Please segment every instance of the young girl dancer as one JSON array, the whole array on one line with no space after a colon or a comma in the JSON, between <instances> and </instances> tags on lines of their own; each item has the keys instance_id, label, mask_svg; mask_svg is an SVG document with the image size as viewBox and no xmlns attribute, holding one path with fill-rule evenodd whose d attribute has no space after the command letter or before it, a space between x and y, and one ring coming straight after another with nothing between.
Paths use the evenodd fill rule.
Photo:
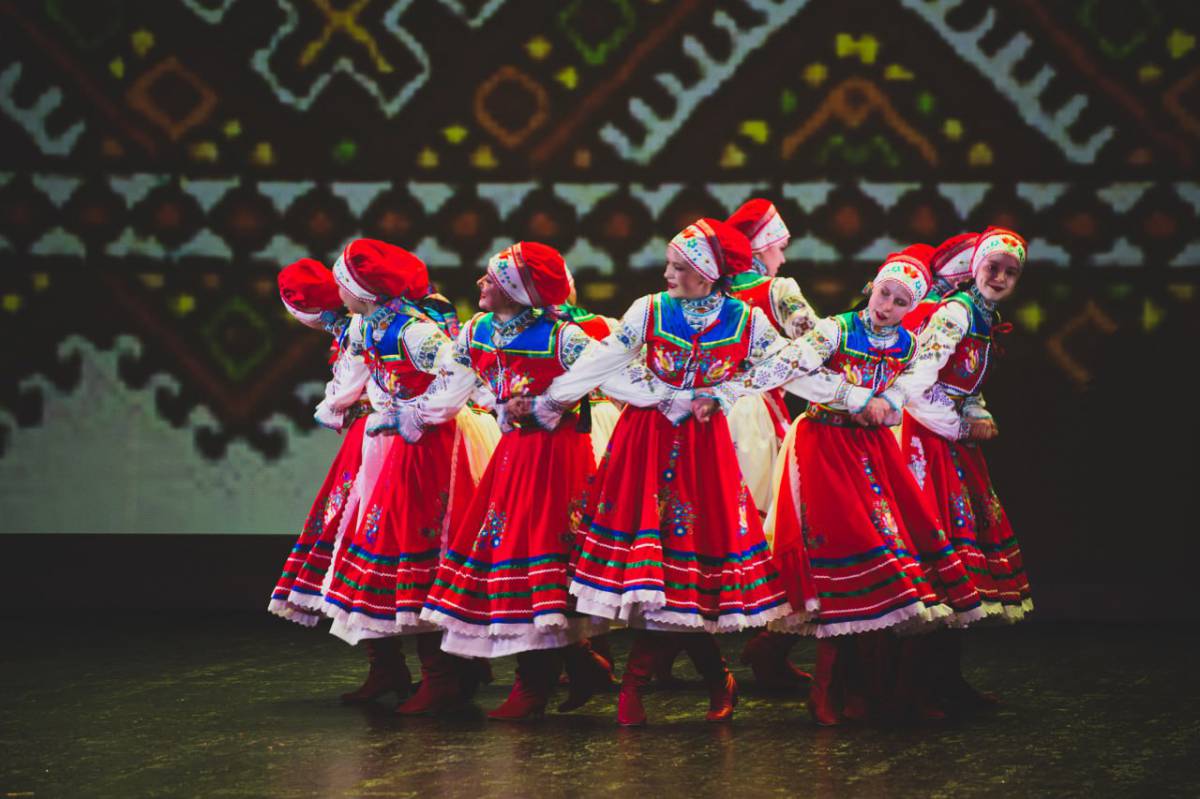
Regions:
<instances>
[{"instance_id":1,"label":"young girl dancer","mask_svg":"<svg viewBox=\"0 0 1200 799\"><path fill-rule=\"evenodd\" d=\"M445 629L442 650L464 657L518 655L517 678L508 700L488 716L505 721L541 717L565 659L572 680L568 710L611 682L610 666L587 648L586 637L596 621L575 614L568 608L568 564L586 484L594 469L589 435L578 430L579 414L574 409L551 431L509 418L507 404L512 398L537 396L580 355L591 339L555 307L567 298L571 281L560 253L537 242L520 242L493 256L479 284L481 313L468 323L442 361L438 376L421 398L399 410L394 426L407 441L419 441L427 429L451 420L473 392L485 385L495 397L503 435L460 525L455 528L421 617Z\"/></svg>"},{"instance_id":2,"label":"young girl dancer","mask_svg":"<svg viewBox=\"0 0 1200 799\"><path fill-rule=\"evenodd\" d=\"M401 714L431 712L457 705L477 674L470 663L440 652L437 628L418 617L436 570L446 527L468 502L471 486L465 451L453 420L431 429L414 445L394 436L371 436L373 428L427 388L433 377L438 350L450 341L436 323L405 299L425 276L423 263L401 248L370 240L351 241L333 268L348 309L365 315L364 338L371 378L366 385L374 412L366 423L368 436L355 497L358 504L354 525L347 534L348 545L339 548L325 593L327 606L335 621L331 631L351 643L375 638L375 649L386 648L394 660L399 654L399 636L415 634L423 671L420 691L396 709Z\"/></svg>"},{"instance_id":3,"label":"young girl dancer","mask_svg":"<svg viewBox=\"0 0 1200 799\"><path fill-rule=\"evenodd\" d=\"M756 197L744 203L726 221L749 238L753 257L751 268L732 277L731 296L762 310L778 332L789 339L797 338L813 328L818 318L794 279L777 276L785 261L784 251L790 241L790 233L773 203ZM773 502L775 464L791 420L784 398L784 390L780 388L738 400L729 414L729 426L743 476L750 489L760 513L765 515ZM787 656L797 636L765 630L753 636L744 648L740 660L751 668L757 682L765 687L784 690L807 686L811 676L788 662Z\"/></svg>"},{"instance_id":4,"label":"young girl dancer","mask_svg":"<svg viewBox=\"0 0 1200 799\"><path fill-rule=\"evenodd\" d=\"M983 401L981 387L989 368L999 317L996 305L1013 294L1026 260L1026 242L1017 234L1007 229L989 228L976 241L966 260L972 283L948 294L932 314L920 338L919 350L912 373L897 383L891 401L906 403L902 433L905 457L916 480L921 484L980 594L988 616L1010 621L1019 621L1033 606L1019 546L991 480L979 443L997 436L997 428ZM997 702L994 695L977 691L966 682L961 671L962 633L946 630L930 641L936 683L949 710L967 710Z\"/></svg>"},{"instance_id":5,"label":"young girl dancer","mask_svg":"<svg viewBox=\"0 0 1200 799\"><path fill-rule=\"evenodd\" d=\"M278 278L282 302L289 314L308 327L325 330L335 334L330 359L332 375L326 385L324 398L316 409L316 419L324 426L344 434L341 446L313 503L300 535L293 547L273 592L268 609L275 614L307 626L314 626L323 616L323 598L321 586L332 555L333 543L347 498L360 465L365 418L371 407L363 395L368 371L363 359L360 317L339 313L343 306L333 274L317 261L305 258L280 270Z\"/></svg>"},{"instance_id":6,"label":"young girl dancer","mask_svg":"<svg viewBox=\"0 0 1200 799\"><path fill-rule=\"evenodd\" d=\"M783 344L764 314L725 294L723 280L750 261L749 244L740 232L717 220L701 219L684 229L669 243L665 276L668 290L638 299L609 338L592 344L574 365L532 403L540 425L552 430L566 411L598 385L645 354L638 392L631 392L589 496L584 535L571 587L580 611L608 619L622 619L637 631L622 682L618 716L622 725L645 724L640 692L654 668L657 651L679 635L710 690L709 721L730 721L737 692L712 633L761 626L790 612L762 533L760 519L740 475L724 415L711 413L723 383L734 378L742 364L757 362Z\"/></svg>"},{"instance_id":7,"label":"young girl dancer","mask_svg":"<svg viewBox=\"0 0 1200 799\"><path fill-rule=\"evenodd\" d=\"M758 390L782 384L796 372L788 367L789 359L811 347L826 367L844 375L849 384L867 391L868 400L848 394L810 405L807 415L796 422L796 433L776 499L775 555L791 602L798 612L780 624L781 628L814 633L818 639L816 671L810 692L810 711L819 725L837 724L840 716L834 681L836 661L853 656L858 634L946 617L964 625L982 615L979 598L933 513L907 469L894 437L883 424L894 408L877 395L891 387L913 360L915 341L899 322L928 291L930 247L918 244L888 258L875 277L867 308L821 320L813 331L789 345L777 356L745 373L740 385ZM901 684L917 681L910 656L901 663ZM900 685L906 698L916 689Z\"/></svg>"}]
</instances>

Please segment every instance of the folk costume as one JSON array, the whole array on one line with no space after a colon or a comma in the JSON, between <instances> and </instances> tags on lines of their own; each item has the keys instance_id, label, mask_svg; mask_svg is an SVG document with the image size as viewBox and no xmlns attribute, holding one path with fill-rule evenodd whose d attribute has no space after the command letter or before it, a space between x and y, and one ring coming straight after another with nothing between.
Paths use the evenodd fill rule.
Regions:
<instances>
[{"instance_id":1,"label":"folk costume","mask_svg":"<svg viewBox=\"0 0 1200 799\"><path fill-rule=\"evenodd\" d=\"M777 629L811 633L818 638L817 669L810 694L810 707L818 723L831 724L839 720L833 684L835 662L848 654L851 644L836 646L830 638L939 620L964 625L982 616L980 600L935 516L906 467L894 437L885 426L863 427L852 418L872 396L884 393L908 369L916 350L914 337L901 326L882 328L872 324L866 310L822 319L812 332L788 345L777 357L747 372L742 384L759 389L781 384L795 372L787 364L814 356L827 368L844 376L850 389L829 401L812 402L806 415L795 422L795 435L776 497L774 549L795 614L775 625ZM928 247L916 245L886 259L874 282L890 281L916 304L929 290Z\"/></svg>"},{"instance_id":2,"label":"folk costume","mask_svg":"<svg viewBox=\"0 0 1200 799\"><path fill-rule=\"evenodd\" d=\"M533 403L541 426L554 428L562 414L608 378L632 366L637 370L618 422L607 455L597 473L583 520L583 535L571 588L579 610L606 619L619 619L640 630L679 634L710 689L710 721L731 719L736 687L710 634L763 625L790 612L763 536L757 509L740 475L723 413L702 424L692 416L693 398L721 399L720 387L746 364L759 361L784 343L762 312L718 290L698 299L677 299L662 291L637 300L608 338L596 342ZM732 274L750 260L749 244L740 232L716 220L702 219L684 229L669 245L679 258L711 284ZM637 635L623 679L619 716L622 724L645 723L639 692L652 671L659 648L672 646L670 636Z\"/></svg>"},{"instance_id":3,"label":"folk costume","mask_svg":"<svg viewBox=\"0 0 1200 799\"><path fill-rule=\"evenodd\" d=\"M492 313L479 314L467 324L442 360L438 376L420 399L400 410L395 423L406 440L415 441L457 413L473 392L485 387L495 398L503 436L460 523L453 528L443 560L420 617L446 630L441 647L447 652L463 656L495 657L517 654L517 680L507 701L489 716L499 719L525 719L542 715L565 658L577 704L611 681L609 664L589 651L585 636L603 626L572 611L567 591L569 558L588 480L595 468L588 434L580 429L577 409L549 431L509 418L507 403L516 396L536 396L576 360L592 339L557 309L571 287L566 266L557 250L535 242L520 242L492 257L487 274L522 311L505 320Z\"/></svg>"},{"instance_id":4,"label":"folk costume","mask_svg":"<svg viewBox=\"0 0 1200 799\"><path fill-rule=\"evenodd\" d=\"M315 414L319 424L343 434L342 443L312 504L300 534L292 548L267 606L270 612L306 626L314 626L324 615L324 597L321 589L332 558L336 534L361 463L365 418L371 407L364 394L368 370L363 358L361 316L341 313L342 305L332 273L314 259L302 259L281 270L278 277L281 299L287 312L307 327L326 330L334 335L330 356L331 376Z\"/></svg>"},{"instance_id":5,"label":"folk costume","mask_svg":"<svg viewBox=\"0 0 1200 799\"><path fill-rule=\"evenodd\" d=\"M438 629L418 617L434 577L448 528L469 500L472 486L465 447L453 420L431 429L416 444L386 434L388 422L400 408L422 393L433 380L438 352L449 340L439 325L408 299L425 274L419 259L400 248L366 239L351 242L335 264L334 274L343 289L362 301L376 306L363 322L366 359L371 374L366 389L372 405L359 480L353 499L357 506L353 527L346 527L347 545L338 550L325 595L334 623L330 631L347 641L376 640L373 650L386 649L393 663L400 658L398 636L415 635L422 666L422 685L419 692L396 709L398 713L430 712L458 703L475 675L472 664L441 653Z\"/></svg>"},{"instance_id":6,"label":"folk costume","mask_svg":"<svg viewBox=\"0 0 1200 799\"><path fill-rule=\"evenodd\" d=\"M772 247L787 248L790 233L774 204L765 199L755 198L743 203L726 222L739 229L750 241L753 258L750 268L733 276L730 295L762 310L780 334L791 340L803 335L814 327L818 318L793 278L770 276L759 256ZM729 413L730 431L743 477L750 489L760 513L765 516L773 501L778 454L791 422L782 387L759 394L740 398ZM752 669L757 682L766 687L784 690L806 685L811 676L791 664L786 658L797 637L793 635L764 630L748 641L739 659Z\"/></svg>"},{"instance_id":7,"label":"folk costume","mask_svg":"<svg viewBox=\"0 0 1200 799\"><path fill-rule=\"evenodd\" d=\"M989 618L1010 622L1019 621L1034 607L1018 541L993 484L981 446L966 439L971 420L992 420L981 393L996 348L995 337L1001 327L998 309L972 284L946 295L931 315L922 332L912 374L896 384L893 401L904 404L905 409L901 439L907 464L938 516L979 593ZM961 635L941 635L934 646L940 687L949 706L989 704L995 699L968 686L961 673ZM998 251L1025 263L1027 244L1016 232L993 227L978 237L969 260L972 278L987 255Z\"/></svg>"}]
</instances>

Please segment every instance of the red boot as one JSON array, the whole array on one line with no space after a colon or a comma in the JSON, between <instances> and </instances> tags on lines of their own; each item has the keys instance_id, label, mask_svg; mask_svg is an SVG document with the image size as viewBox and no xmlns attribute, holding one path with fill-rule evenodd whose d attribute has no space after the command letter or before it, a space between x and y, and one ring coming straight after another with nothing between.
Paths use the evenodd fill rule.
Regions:
<instances>
[{"instance_id":1,"label":"red boot","mask_svg":"<svg viewBox=\"0 0 1200 799\"><path fill-rule=\"evenodd\" d=\"M839 643L829 639L817 639L815 671L809 691L808 708L813 719L819 726L834 726L840 724L835 693L835 683L834 674L838 659Z\"/></svg>"},{"instance_id":2,"label":"red boot","mask_svg":"<svg viewBox=\"0 0 1200 799\"><path fill-rule=\"evenodd\" d=\"M418 634L417 639L418 653L421 661L422 681L418 691L409 699L394 710L397 715L414 715L435 714L458 708L463 704L463 679L471 663L465 659L445 653L440 648L442 634L438 632Z\"/></svg>"},{"instance_id":3,"label":"red boot","mask_svg":"<svg viewBox=\"0 0 1200 799\"><path fill-rule=\"evenodd\" d=\"M657 661L670 644L670 635L639 630L634 632L634 641L624 669L618 703L618 721L621 726L644 726L647 721L641 698L641 690L649 682Z\"/></svg>"},{"instance_id":4,"label":"red boot","mask_svg":"<svg viewBox=\"0 0 1200 799\"><path fill-rule=\"evenodd\" d=\"M885 635L879 632L868 632L845 637L839 641L839 658L835 682L841 686L842 701L841 714L844 721L866 721L876 700L873 690L873 677L877 670L877 660L881 656L880 647Z\"/></svg>"},{"instance_id":5,"label":"red boot","mask_svg":"<svg viewBox=\"0 0 1200 799\"><path fill-rule=\"evenodd\" d=\"M589 641L585 640L565 647L561 650L569 682L569 696L556 708L559 713L569 712L583 706L594 695L610 688L613 683L611 663L592 649Z\"/></svg>"},{"instance_id":6,"label":"red boot","mask_svg":"<svg viewBox=\"0 0 1200 799\"><path fill-rule=\"evenodd\" d=\"M732 721L734 708L737 702L737 683L727 668L715 636L707 633L685 633L679 635L685 648L710 691L710 708L706 716L707 721L721 723Z\"/></svg>"},{"instance_id":7,"label":"red boot","mask_svg":"<svg viewBox=\"0 0 1200 799\"><path fill-rule=\"evenodd\" d=\"M792 690L807 686L811 680L811 675L801 670L787 660L787 656L798 636L764 630L752 637L741 653L740 661L751 668L756 681L760 686L772 690Z\"/></svg>"},{"instance_id":8,"label":"red boot","mask_svg":"<svg viewBox=\"0 0 1200 799\"><path fill-rule=\"evenodd\" d=\"M391 691L395 691L401 701L407 697L411 689L411 674L405 661L399 637L366 640L365 647L369 663L369 672L363 684L353 691L341 694L340 699L344 704L357 704L372 701Z\"/></svg>"},{"instance_id":9,"label":"red boot","mask_svg":"<svg viewBox=\"0 0 1200 799\"><path fill-rule=\"evenodd\" d=\"M509 695L501 706L487 714L490 719L505 721L528 721L541 719L561 666L560 655L556 650L537 650L518 653L517 657L518 663L514 685Z\"/></svg>"}]
</instances>

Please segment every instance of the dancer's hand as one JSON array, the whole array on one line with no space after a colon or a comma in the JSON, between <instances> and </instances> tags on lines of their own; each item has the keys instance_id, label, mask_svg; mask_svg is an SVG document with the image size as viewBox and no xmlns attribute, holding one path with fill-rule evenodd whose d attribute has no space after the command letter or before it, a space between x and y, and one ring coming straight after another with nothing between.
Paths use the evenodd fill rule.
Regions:
<instances>
[{"instance_id":1,"label":"dancer's hand","mask_svg":"<svg viewBox=\"0 0 1200 799\"><path fill-rule=\"evenodd\" d=\"M862 411L852 415L853 419L861 425L868 426L878 426L884 424L888 416L892 411L891 405L884 399L877 397L872 397Z\"/></svg>"},{"instance_id":2,"label":"dancer's hand","mask_svg":"<svg viewBox=\"0 0 1200 799\"><path fill-rule=\"evenodd\" d=\"M692 413L700 423L707 423L716 412L718 406L716 401L709 397L698 397L693 399L691 405Z\"/></svg>"},{"instance_id":3,"label":"dancer's hand","mask_svg":"<svg viewBox=\"0 0 1200 799\"><path fill-rule=\"evenodd\" d=\"M520 420L529 416L532 411L533 399L527 396L517 396L509 399L505 406L508 417L512 420Z\"/></svg>"},{"instance_id":4,"label":"dancer's hand","mask_svg":"<svg viewBox=\"0 0 1200 799\"><path fill-rule=\"evenodd\" d=\"M998 429L995 424L991 419L974 419L969 422L968 439L974 441L987 441L995 438L998 434Z\"/></svg>"}]
</instances>

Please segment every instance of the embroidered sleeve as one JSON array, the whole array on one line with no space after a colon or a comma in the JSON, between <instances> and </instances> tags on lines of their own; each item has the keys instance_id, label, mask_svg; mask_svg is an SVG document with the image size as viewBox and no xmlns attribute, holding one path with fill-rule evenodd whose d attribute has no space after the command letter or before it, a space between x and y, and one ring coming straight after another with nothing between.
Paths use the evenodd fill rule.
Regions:
<instances>
[{"instance_id":1,"label":"embroidered sleeve","mask_svg":"<svg viewBox=\"0 0 1200 799\"><path fill-rule=\"evenodd\" d=\"M791 278L775 278L771 285L771 300L773 308L786 336L793 339L806 334L816 326L818 318L802 293L796 281Z\"/></svg>"},{"instance_id":2,"label":"embroidered sleeve","mask_svg":"<svg viewBox=\"0 0 1200 799\"><path fill-rule=\"evenodd\" d=\"M839 334L836 322L825 318L809 333L788 343L783 347L729 382L729 390L723 394L726 398L759 393L782 386L788 391L813 402L824 404L836 404L854 410L860 409L872 395L868 389L848 384L844 376L823 366L836 347Z\"/></svg>"},{"instance_id":3,"label":"embroidered sleeve","mask_svg":"<svg viewBox=\"0 0 1200 799\"><path fill-rule=\"evenodd\" d=\"M344 342L333 365L331 378L326 384L324 397L314 410L314 418L321 425L338 431L344 427L345 411L362 396L371 373L364 360L363 331L363 321L360 315L341 316L339 339L344 335Z\"/></svg>"},{"instance_id":4,"label":"embroidered sleeve","mask_svg":"<svg viewBox=\"0 0 1200 799\"><path fill-rule=\"evenodd\" d=\"M635 360L642 351L646 322L650 307L649 297L643 297L632 305L610 336L602 340L590 342L566 372L554 379L544 394L534 400L534 413L542 427L553 428L562 412Z\"/></svg>"},{"instance_id":5,"label":"embroidered sleeve","mask_svg":"<svg viewBox=\"0 0 1200 799\"><path fill-rule=\"evenodd\" d=\"M449 342L448 336L434 322L426 321L424 322L415 322L406 326L403 332L405 348L414 366L421 371L430 374L435 374L439 368L438 355L443 345Z\"/></svg>"},{"instance_id":6,"label":"embroidered sleeve","mask_svg":"<svg viewBox=\"0 0 1200 799\"><path fill-rule=\"evenodd\" d=\"M461 331L453 343L443 351L436 377L427 389L413 404L413 411L422 428L443 423L453 418L482 384L470 364L469 356L462 357L468 350L474 324L469 322Z\"/></svg>"},{"instance_id":7,"label":"embroidered sleeve","mask_svg":"<svg viewBox=\"0 0 1200 799\"><path fill-rule=\"evenodd\" d=\"M560 334L558 354L561 365L568 369L575 363L593 340L577 324L570 324L563 327Z\"/></svg>"},{"instance_id":8,"label":"embroidered sleeve","mask_svg":"<svg viewBox=\"0 0 1200 799\"><path fill-rule=\"evenodd\" d=\"M970 327L970 312L961 302L950 302L939 307L919 336L917 344L917 351L912 361L890 389L884 392L883 397L897 410L917 399L937 382L937 376L967 333Z\"/></svg>"}]
</instances>

